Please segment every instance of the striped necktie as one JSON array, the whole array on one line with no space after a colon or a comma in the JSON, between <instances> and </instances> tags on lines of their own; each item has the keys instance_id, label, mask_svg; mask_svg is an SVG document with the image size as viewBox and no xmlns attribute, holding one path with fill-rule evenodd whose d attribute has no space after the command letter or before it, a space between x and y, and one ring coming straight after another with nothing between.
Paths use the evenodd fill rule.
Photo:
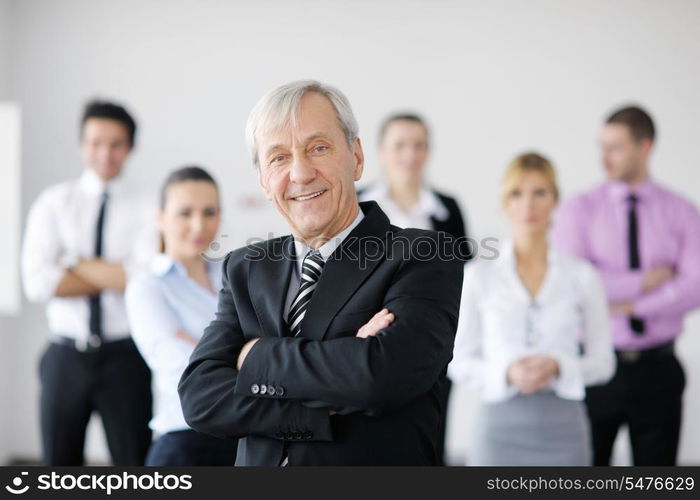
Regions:
<instances>
[{"instance_id":1,"label":"striped necktie","mask_svg":"<svg viewBox=\"0 0 700 500\"><path fill-rule=\"evenodd\" d=\"M302 266L301 279L299 289L291 305L287 320L292 336L298 336L301 331L301 325L315 288L324 266L324 260L318 250L313 250L308 253L304 259Z\"/></svg>"}]
</instances>

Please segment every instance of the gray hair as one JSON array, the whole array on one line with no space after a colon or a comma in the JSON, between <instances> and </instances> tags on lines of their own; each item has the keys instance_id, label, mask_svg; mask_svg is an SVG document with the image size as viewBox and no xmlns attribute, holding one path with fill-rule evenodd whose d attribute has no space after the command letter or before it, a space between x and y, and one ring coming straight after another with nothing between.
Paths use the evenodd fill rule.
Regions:
<instances>
[{"instance_id":1,"label":"gray hair","mask_svg":"<svg viewBox=\"0 0 700 500\"><path fill-rule=\"evenodd\" d=\"M300 80L280 86L269 91L259 100L250 112L246 125L246 140L254 166L259 168L258 151L256 141L256 134L295 125L298 118L298 110L302 97L309 92L316 92L328 98L335 110L349 147L353 149L355 140L358 136L358 125L349 102L345 95L335 87L313 80Z\"/></svg>"}]
</instances>

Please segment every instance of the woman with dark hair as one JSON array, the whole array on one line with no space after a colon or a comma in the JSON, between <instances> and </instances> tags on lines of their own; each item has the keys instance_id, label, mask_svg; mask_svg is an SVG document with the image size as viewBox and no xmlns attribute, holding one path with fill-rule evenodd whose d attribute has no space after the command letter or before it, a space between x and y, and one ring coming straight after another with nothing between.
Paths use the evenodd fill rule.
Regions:
<instances>
[{"instance_id":1,"label":"woman with dark hair","mask_svg":"<svg viewBox=\"0 0 700 500\"><path fill-rule=\"evenodd\" d=\"M172 172L163 185L157 218L161 234L161 253L154 258L148 271L139 275L129 282L126 291L126 307L132 327L132 335L142 355L150 367L156 381L156 408L150 424L153 431L159 435L150 448L145 465L165 466L234 465L238 440L221 439L199 433L189 428L184 419L177 391L178 382L193 349L206 327L214 317L217 303L217 294L221 281L221 267L219 263L208 261L202 256L216 236L220 221L220 203L217 185L212 176L200 167L190 166Z\"/></svg>"},{"instance_id":2,"label":"woman with dark hair","mask_svg":"<svg viewBox=\"0 0 700 500\"><path fill-rule=\"evenodd\" d=\"M425 171L430 151L429 132L427 124L423 118L414 114L406 113L389 116L381 126L378 147L379 159L385 171L385 179L359 191L359 201L375 200L390 219L391 223L400 227L410 227L443 231L460 240L459 253L464 260L470 260L474 250L466 240L467 232L465 220L459 205L455 199L430 187L426 182Z\"/></svg>"}]
</instances>

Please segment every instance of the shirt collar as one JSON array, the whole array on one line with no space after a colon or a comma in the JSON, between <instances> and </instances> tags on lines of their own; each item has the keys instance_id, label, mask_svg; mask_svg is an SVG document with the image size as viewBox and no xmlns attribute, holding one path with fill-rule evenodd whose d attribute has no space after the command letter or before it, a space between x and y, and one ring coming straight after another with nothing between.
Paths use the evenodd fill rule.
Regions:
<instances>
[{"instance_id":1,"label":"shirt collar","mask_svg":"<svg viewBox=\"0 0 700 500\"><path fill-rule=\"evenodd\" d=\"M503 241L500 254L502 263L511 267L515 267L515 256L514 241L512 238L508 238ZM559 260L559 252L555 249L553 245L548 243L547 248L547 260L548 264L556 264Z\"/></svg>"},{"instance_id":2,"label":"shirt collar","mask_svg":"<svg viewBox=\"0 0 700 500\"><path fill-rule=\"evenodd\" d=\"M654 182L649 178L633 190L631 190L629 184L621 181L612 180L607 182L606 185L609 196L616 201L626 201L629 195L634 193L641 201L648 197L653 193L655 186Z\"/></svg>"},{"instance_id":3,"label":"shirt collar","mask_svg":"<svg viewBox=\"0 0 700 500\"><path fill-rule=\"evenodd\" d=\"M449 216L448 210L433 190L423 184L419 191L418 200L416 204L412 207L409 213L414 213L435 218L442 221L446 220ZM402 211L394 202L390 196L388 183L384 182L380 182L375 186L368 189L364 194L363 199L372 199L377 201L381 204L390 204L396 207L396 210Z\"/></svg>"},{"instance_id":4,"label":"shirt collar","mask_svg":"<svg viewBox=\"0 0 700 500\"><path fill-rule=\"evenodd\" d=\"M177 272L182 277L188 277L187 270L181 262L164 253L159 253L152 258L150 265L150 269L153 274L159 277L163 277L171 272ZM215 275L216 267L211 261L206 261L205 263L209 276L215 281L216 273Z\"/></svg>"},{"instance_id":5,"label":"shirt collar","mask_svg":"<svg viewBox=\"0 0 700 500\"><path fill-rule=\"evenodd\" d=\"M358 213L354 220L342 231L322 245L318 249L325 263L328 259L355 227L361 222L364 217L362 209L358 207ZM303 261L308 252L311 250L306 243L294 237L294 245L296 260L296 267L299 274L301 272Z\"/></svg>"},{"instance_id":6,"label":"shirt collar","mask_svg":"<svg viewBox=\"0 0 700 500\"><path fill-rule=\"evenodd\" d=\"M121 174L106 182L100 178L98 174L91 168L85 167L79 179L79 184L81 189L88 194L99 195L106 191L112 193L119 189L123 182Z\"/></svg>"},{"instance_id":7,"label":"shirt collar","mask_svg":"<svg viewBox=\"0 0 700 500\"><path fill-rule=\"evenodd\" d=\"M171 257L164 253L160 253L153 257L150 265L150 269L153 274L160 277L164 276L176 267L176 261Z\"/></svg>"}]
</instances>

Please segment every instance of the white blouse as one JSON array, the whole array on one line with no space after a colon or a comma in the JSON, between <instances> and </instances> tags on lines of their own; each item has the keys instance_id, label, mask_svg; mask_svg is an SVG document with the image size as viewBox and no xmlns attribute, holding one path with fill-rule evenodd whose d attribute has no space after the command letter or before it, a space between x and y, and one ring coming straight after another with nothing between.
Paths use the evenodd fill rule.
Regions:
<instances>
[{"instance_id":1,"label":"white blouse","mask_svg":"<svg viewBox=\"0 0 700 500\"><path fill-rule=\"evenodd\" d=\"M382 182L370 187L359 195L359 201L365 201L374 200L386 214L391 223L399 227L406 228L433 229L432 217L444 221L449 217L449 212L437 195L431 189L424 185L420 189L417 203L409 211L405 211L394 202L389 193L389 186Z\"/></svg>"},{"instance_id":2,"label":"white blouse","mask_svg":"<svg viewBox=\"0 0 700 500\"><path fill-rule=\"evenodd\" d=\"M590 263L558 252L550 247L548 251L548 267L544 281L536 297L532 298L517 274L512 240L507 241L496 260L479 260L466 263L457 334L453 360L449 366L449 376L457 382L467 382L473 387L481 390L484 401L493 402L505 400L517 394L517 388L508 383L506 372L511 363L525 356L536 354L551 356L559 364L559 375L550 381L550 387L561 399L582 400L585 394L585 386L606 383L616 370L607 303L602 281Z\"/></svg>"}]
</instances>

